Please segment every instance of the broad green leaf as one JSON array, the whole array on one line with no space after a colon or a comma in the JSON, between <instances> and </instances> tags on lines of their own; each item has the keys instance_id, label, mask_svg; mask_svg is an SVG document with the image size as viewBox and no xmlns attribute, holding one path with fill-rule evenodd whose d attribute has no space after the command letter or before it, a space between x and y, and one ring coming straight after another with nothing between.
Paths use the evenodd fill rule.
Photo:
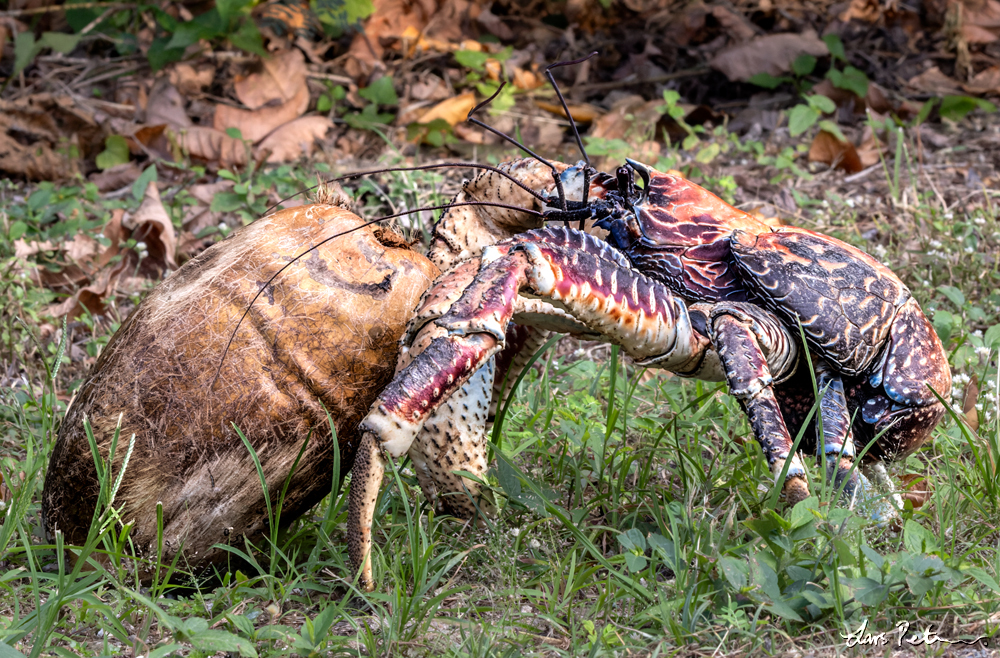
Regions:
<instances>
[{"instance_id":1,"label":"broad green leaf","mask_svg":"<svg viewBox=\"0 0 1000 658\"><path fill-rule=\"evenodd\" d=\"M830 120L825 119L818 122L820 129L833 134L836 138L842 142L847 142L847 138L846 138L837 124Z\"/></svg>"},{"instance_id":2,"label":"broad green leaf","mask_svg":"<svg viewBox=\"0 0 1000 658\"><path fill-rule=\"evenodd\" d=\"M364 98L378 105L394 105L398 104L398 97L394 89L392 77L387 75L376 80L367 87L359 90L359 95Z\"/></svg>"},{"instance_id":3,"label":"broad green leaf","mask_svg":"<svg viewBox=\"0 0 1000 658\"><path fill-rule=\"evenodd\" d=\"M846 62L847 60L843 44L839 36L835 32L822 36L822 39L826 44L831 55L834 59Z\"/></svg>"},{"instance_id":4,"label":"broad green leaf","mask_svg":"<svg viewBox=\"0 0 1000 658\"><path fill-rule=\"evenodd\" d=\"M794 137L802 134L811 128L819 118L820 112L808 105L802 104L793 107L789 114L789 129L790 135Z\"/></svg>"},{"instance_id":5,"label":"broad green leaf","mask_svg":"<svg viewBox=\"0 0 1000 658\"><path fill-rule=\"evenodd\" d=\"M954 121L960 121L977 108L982 109L987 112L992 112L996 110L996 106L988 101L967 96L946 96L942 99L939 111L941 117Z\"/></svg>"},{"instance_id":6,"label":"broad green leaf","mask_svg":"<svg viewBox=\"0 0 1000 658\"><path fill-rule=\"evenodd\" d=\"M150 182L158 181L156 165L149 165L132 185L132 195L135 201L141 201L145 194L147 188Z\"/></svg>"},{"instance_id":7,"label":"broad green leaf","mask_svg":"<svg viewBox=\"0 0 1000 658\"><path fill-rule=\"evenodd\" d=\"M44 32L39 42L39 44L48 47L57 52L64 54L68 54L74 50L80 41L80 35L60 33L56 32Z\"/></svg>"},{"instance_id":8,"label":"broad green leaf","mask_svg":"<svg viewBox=\"0 0 1000 658\"><path fill-rule=\"evenodd\" d=\"M965 574L971 576L978 581L990 588L993 592L1000 593L1000 584L989 574L979 567L969 566L960 570Z\"/></svg>"},{"instance_id":9,"label":"broad green leaf","mask_svg":"<svg viewBox=\"0 0 1000 658\"><path fill-rule=\"evenodd\" d=\"M942 285L936 289L940 292L959 309L963 307L966 301L963 293L959 289L952 286Z\"/></svg>"},{"instance_id":10,"label":"broad green leaf","mask_svg":"<svg viewBox=\"0 0 1000 658\"><path fill-rule=\"evenodd\" d=\"M718 565L724 576L731 586L738 591L744 590L748 585L749 573L749 569L745 561L728 556L721 556L718 561Z\"/></svg>"},{"instance_id":11,"label":"broad green leaf","mask_svg":"<svg viewBox=\"0 0 1000 658\"><path fill-rule=\"evenodd\" d=\"M490 58L489 54L484 52L471 50L459 50L454 53L455 60L461 65L482 73L485 69L485 63Z\"/></svg>"},{"instance_id":12,"label":"broad green leaf","mask_svg":"<svg viewBox=\"0 0 1000 658\"><path fill-rule=\"evenodd\" d=\"M751 77L748 82L758 86L769 89L774 89L786 82L791 82L791 79L787 77L777 77L767 73L758 73Z\"/></svg>"},{"instance_id":13,"label":"broad green leaf","mask_svg":"<svg viewBox=\"0 0 1000 658\"><path fill-rule=\"evenodd\" d=\"M938 309L933 313L932 324L939 337L943 344L947 345L950 339L954 329L957 323L954 314L942 309Z\"/></svg>"},{"instance_id":14,"label":"broad green leaf","mask_svg":"<svg viewBox=\"0 0 1000 658\"><path fill-rule=\"evenodd\" d=\"M829 114L836 111L836 104L828 97L820 94L816 94L805 98L809 106L825 114Z\"/></svg>"},{"instance_id":15,"label":"broad green leaf","mask_svg":"<svg viewBox=\"0 0 1000 658\"><path fill-rule=\"evenodd\" d=\"M24 221L16 220L11 225L8 236L11 241L16 240L22 237L26 233L28 226Z\"/></svg>"},{"instance_id":16,"label":"broad green leaf","mask_svg":"<svg viewBox=\"0 0 1000 658\"><path fill-rule=\"evenodd\" d=\"M1000 324L997 324L990 327L985 333L983 338L983 342L986 347L995 348L993 349L1000 347Z\"/></svg>"},{"instance_id":17,"label":"broad green leaf","mask_svg":"<svg viewBox=\"0 0 1000 658\"><path fill-rule=\"evenodd\" d=\"M183 58L185 49L167 47L171 39L170 35L154 39L151 44L147 53L147 59L151 68L154 72L158 71L167 65L173 62L179 61Z\"/></svg>"},{"instance_id":18,"label":"broad green leaf","mask_svg":"<svg viewBox=\"0 0 1000 658\"><path fill-rule=\"evenodd\" d=\"M861 577L852 579L845 579L846 584L853 590L853 594L857 601L865 605L877 605L883 602L889 594L889 587L879 582L867 577Z\"/></svg>"},{"instance_id":19,"label":"broad green leaf","mask_svg":"<svg viewBox=\"0 0 1000 658\"><path fill-rule=\"evenodd\" d=\"M117 165L128 163L130 154L127 140L123 137L119 135L109 135L105 141L105 150L96 156L96 163L99 169L105 170Z\"/></svg>"},{"instance_id":20,"label":"broad green leaf","mask_svg":"<svg viewBox=\"0 0 1000 658\"><path fill-rule=\"evenodd\" d=\"M792 63L792 70L795 75L802 77L811 74L815 68L817 62L817 58L808 54L800 54Z\"/></svg>"},{"instance_id":21,"label":"broad green leaf","mask_svg":"<svg viewBox=\"0 0 1000 658\"><path fill-rule=\"evenodd\" d=\"M885 563L885 559L882 555L878 553L867 544L861 544L861 550L864 555L881 570Z\"/></svg>"},{"instance_id":22,"label":"broad green leaf","mask_svg":"<svg viewBox=\"0 0 1000 658\"><path fill-rule=\"evenodd\" d=\"M210 211L215 212L232 212L240 208L244 205L245 200L245 196L232 192L222 192L214 195L210 206Z\"/></svg>"},{"instance_id":23,"label":"broad green leaf","mask_svg":"<svg viewBox=\"0 0 1000 658\"><path fill-rule=\"evenodd\" d=\"M338 29L343 30L374 14L373 0L311 0L310 5L319 20Z\"/></svg>"},{"instance_id":24,"label":"broad green leaf","mask_svg":"<svg viewBox=\"0 0 1000 658\"><path fill-rule=\"evenodd\" d=\"M245 18L237 30L228 35L228 41L234 46L244 51L266 57L268 53L264 47L262 37L258 29L253 21Z\"/></svg>"},{"instance_id":25,"label":"broad green leaf","mask_svg":"<svg viewBox=\"0 0 1000 658\"><path fill-rule=\"evenodd\" d=\"M712 143L703 148L696 154L695 159L698 163L707 164L712 162L719 154L721 149L719 143Z\"/></svg>"},{"instance_id":26,"label":"broad green leaf","mask_svg":"<svg viewBox=\"0 0 1000 658\"><path fill-rule=\"evenodd\" d=\"M18 651L6 643L0 642L0 658L25 658L24 654Z\"/></svg>"},{"instance_id":27,"label":"broad green leaf","mask_svg":"<svg viewBox=\"0 0 1000 658\"><path fill-rule=\"evenodd\" d=\"M215 5L222 19L227 21L236 16L245 8L249 7L252 3L251 0L215 0Z\"/></svg>"},{"instance_id":28,"label":"broad green leaf","mask_svg":"<svg viewBox=\"0 0 1000 658\"><path fill-rule=\"evenodd\" d=\"M849 91L862 98L867 96L869 81L867 75L862 71L852 66L848 66L842 71L831 69L827 72L827 77L835 87Z\"/></svg>"},{"instance_id":29,"label":"broad green leaf","mask_svg":"<svg viewBox=\"0 0 1000 658\"><path fill-rule=\"evenodd\" d=\"M256 658L258 654L248 640L225 631L208 629L197 632L190 637L189 641L195 649L211 653L226 652L236 652L243 656L247 656L251 658Z\"/></svg>"},{"instance_id":30,"label":"broad green leaf","mask_svg":"<svg viewBox=\"0 0 1000 658\"><path fill-rule=\"evenodd\" d=\"M916 557L925 553L933 553L940 550L936 537L928 530L918 523L912 520L907 520L904 525L904 544L907 550Z\"/></svg>"},{"instance_id":31,"label":"broad green leaf","mask_svg":"<svg viewBox=\"0 0 1000 658\"><path fill-rule=\"evenodd\" d=\"M36 43L34 36L29 30L18 34L15 38L15 60L12 75L16 76L34 60L41 48L40 44Z\"/></svg>"}]
</instances>

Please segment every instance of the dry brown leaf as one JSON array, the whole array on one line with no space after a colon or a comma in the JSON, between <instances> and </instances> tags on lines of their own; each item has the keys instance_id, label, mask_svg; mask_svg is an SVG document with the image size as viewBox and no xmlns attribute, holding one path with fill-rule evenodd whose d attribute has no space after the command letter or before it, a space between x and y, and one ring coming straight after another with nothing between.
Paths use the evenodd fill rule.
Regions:
<instances>
[{"instance_id":1,"label":"dry brown leaf","mask_svg":"<svg viewBox=\"0 0 1000 658\"><path fill-rule=\"evenodd\" d=\"M308 109L309 99L309 92L304 80L291 100L276 106L266 106L256 110L244 110L226 105L217 105L213 123L215 130L224 131L230 128L239 129L243 139L256 143L280 126L296 119Z\"/></svg>"},{"instance_id":2,"label":"dry brown leaf","mask_svg":"<svg viewBox=\"0 0 1000 658\"><path fill-rule=\"evenodd\" d=\"M530 91L539 88L545 84L545 79L540 75L533 71L514 66L513 69L512 82L516 88L525 91Z\"/></svg>"},{"instance_id":3,"label":"dry brown leaf","mask_svg":"<svg viewBox=\"0 0 1000 658\"><path fill-rule=\"evenodd\" d=\"M931 68L907 81L907 85L916 89L933 95L940 96L961 94L961 89L958 82L946 75L936 66Z\"/></svg>"},{"instance_id":4,"label":"dry brown leaf","mask_svg":"<svg viewBox=\"0 0 1000 658\"><path fill-rule=\"evenodd\" d=\"M305 84L307 72L304 55L297 49L290 49L274 54L260 62L261 70L244 77L239 75L234 82L235 94L242 104L251 110L256 110L265 106L283 104L295 98Z\"/></svg>"},{"instance_id":5,"label":"dry brown leaf","mask_svg":"<svg viewBox=\"0 0 1000 658\"><path fill-rule=\"evenodd\" d=\"M994 42L999 38L997 34L986 28L975 25L963 25L960 30L961 39L968 44L985 44Z\"/></svg>"},{"instance_id":6,"label":"dry brown leaf","mask_svg":"<svg viewBox=\"0 0 1000 658\"><path fill-rule=\"evenodd\" d=\"M851 0L849 7L839 17L842 22L848 22L852 20L857 20L868 23L874 23L882 16L882 7L879 0Z\"/></svg>"},{"instance_id":7,"label":"dry brown leaf","mask_svg":"<svg viewBox=\"0 0 1000 658\"><path fill-rule=\"evenodd\" d=\"M409 47L417 47L418 41L431 50L447 48L441 52L452 50L463 39L462 26L468 23L479 11L478 5L466 0L374 0L373 6L374 12L365 22L365 27L353 40L349 52L365 74L369 73L381 64L385 48L399 45L406 35ZM464 41L460 47L478 42ZM414 34L419 35L418 40L411 40Z\"/></svg>"},{"instance_id":8,"label":"dry brown leaf","mask_svg":"<svg viewBox=\"0 0 1000 658\"><path fill-rule=\"evenodd\" d=\"M904 501L907 500L911 501L914 509L920 508L930 499L933 494L933 487L930 481L926 476L917 474L904 474L899 478L903 487L899 492Z\"/></svg>"},{"instance_id":9,"label":"dry brown leaf","mask_svg":"<svg viewBox=\"0 0 1000 658\"><path fill-rule=\"evenodd\" d=\"M481 144L485 143L483 131L463 123L461 123L454 126L454 132L456 137L472 144Z\"/></svg>"},{"instance_id":10,"label":"dry brown leaf","mask_svg":"<svg viewBox=\"0 0 1000 658\"><path fill-rule=\"evenodd\" d=\"M168 74L171 84L184 96L191 96L200 93L213 82L215 75L215 69L210 63L192 64L183 62L175 64Z\"/></svg>"},{"instance_id":11,"label":"dry brown leaf","mask_svg":"<svg viewBox=\"0 0 1000 658\"><path fill-rule=\"evenodd\" d=\"M743 43L751 40L757 35L757 31L752 23L748 20L744 14L736 10L732 6L716 5L710 8L712 16L717 20L725 32L731 39L734 43Z\"/></svg>"},{"instance_id":12,"label":"dry brown leaf","mask_svg":"<svg viewBox=\"0 0 1000 658\"><path fill-rule=\"evenodd\" d=\"M966 83L962 85L963 89L972 94L995 94L1000 93L1000 66L991 66L977 74Z\"/></svg>"},{"instance_id":13,"label":"dry brown leaf","mask_svg":"<svg viewBox=\"0 0 1000 658\"><path fill-rule=\"evenodd\" d=\"M451 127L466 120L468 114L476 105L475 93L471 91L439 102L420 116L419 123L428 124L437 119L444 119Z\"/></svg>"},{"instance_id":14,"label":"dry brown leaf","mask_svg":"<svg viewBox=\"0 0 1000 658\"><path fill-rule=\"evenodd\" d=\"M70 259L79 263L89 263L101 250L100 243L90 236L83 233L76 233L73 237L65 242L62 246L62 248Z\"/></svg>"},{"instance_id":15,"label":"dry brown leaf","mask_svg":"<svg viewBox=\"0 0 1000 658\"><path fill-rule=\"evenodd\" d=\"M160 77L155 82L148 98L146 112L146 125L166 125L175 129L191 126L192 122L185 110L185 100L167 77Z\"/></svg>"},{"instance_id":16,"label":"dry brown leaf","mask_svg":"<svg viewBox=\"0 0 1000 658\"><path fill-rule=\"evenodd\" d=\"M603 111L598 107L588 103L581 104L568 104L570 115L577 124L590 123L598 119L603 115ZM566 114L561 104L552 103L536 100L535 103L539 108L561 117L566 118Z\"/></svg>"},{"instance_id":17,"label":"dry brown leaf","mask_svg":"<svg viewBox=\"0 0 1000 658\"><path fill-rule=\"evenodd\" d=\"M961 25L960 32L963 39L970 44L978 44L991 43L1000 38L1000 0L973 1L966 0L961 3Z\"/></svg>"},{"instance_id":18,"label":"dry brown leaf","mask_svg":"<svg viewBox=\"0 0 1000 658\"><path fill-rule=\"evenodd\" d=\"M256 148L258 156L268 153L266 162L271 163L278 163L296 160L311 153L316 141L324 137L333 124L326 116L309 116L299 118L283 125L265 138Z\"/></svg>"},{"instance_id":19,"label":"dry brown leaf","mask_svg":"<svg viewBox=\"0 0 1000 658\"><path fill-rule=\"evenodd\" d=\"M813 30L806 30L800 33L784 33L759 37L745 44L726 49L711 59L710 65L723 73L732 81L747 81L756 74L765 73L775 76L779 76L789 71L793 61L803 53L819 57L829 54L827 46Z\"/></svg>"},{"instance_id":20,"label":"dry brown leaf","mask_svg":"<svg viewBox=\"0 0 1000 658\"><path fill-rule=\"evenodd\" d=\"M175 142L182 152L198 159L209 161L218 161L222 166L227 167L246 164L248 160L246 147L244 143L229 136L225 133L208 127L198 126L193 126L173 134Z\"/></svg>"},{"instance_id":21,"label":"dry brown leaf","mask_svg":"<svg viewBox=\"0 0 1000 658\"><path fill-rule=\"evenodd\" d=\"M589 134L595 138L614 139L625 139L639 135L646 135L660 118L661 114L657 108L663 105L662 101L653 100L648 102L640 95L630 95L620 99L614 103L608 112L594 121Z\"/></svg>"},{"instance_id":22,"label":"dry brown leaf","mask_svg":"<svg viewBox=\"0 0 1000 658\"><path fill-rule=\"evenodd\" d=\"M16 258L24 258L42 252L55 250L57 247L52 241L46 240L41 242L35 241L28 242L22 239L18 239L14 241Z\"/></svg>"},{"instance_id":23,"label":"dry brown leaf","mask_svg":"<svg viewBox=\"0 0 1000 658\"><path fill-rule=\"evenodd\" d=\"M862 167L866 168L878 163L885 152L887 148L885 144L877 139L870 126L866 126L863 131L860 144L856 149L862 165Z\"/></svg>"},{"instance_id":24,"label":"dry brown leaf","mask_svg":"<svg viewBox=\"0 0 1000 658\"><path fill-rule=\"evenodd\" d=\"M110 246L96 258L95 267L102 268L93 282L77 291L70 297L60 303L51 305L45 309L45 314L54 317L66 315L71 319L81 314L85 309L94 314L102 314L105 310L103 299L114 292L119 278L124 271L135 268L137 261L137 254L130 250L123 253L121 258L110 267L106 267L120 252L120 244L128 235L128 231L121 226L125 212L122 208L112 211L112 217L103 229L103 234L110 242Z\"/></svg>"},{"instance_id":25,"label":"dry brown leaf","mask_svg":"<svg viewBox=\"0 0 1000 658\"><path fill-rule=\"evenodd\" d=\"M814 139L810 147L807 159L811 162L820 162L843 170L849 173L856 173L864 169L854 145L849 142L839 140L836 136L826 130L821 130Z\"/></svg>"},{"instance_id":26,"label":"dry brown leaf","mask_svg":"<svg viewBox=\"0 0 1000 658\"><path fill-rule=\"evenodd\" d=\"M131 231L130 238L145 243L149 256L142 260L160 269L176 269L175 253L176 239L173 224L163 205L155 182L150 182L147 186L142 202L134 215L126 217L122 222L122 227Z\"/></svg>"},{"instance_id":27,"label":"dry brown leaf","mask_svg":"<svg viewBox=\"0 0 1000 658\"><path fill-rule=\"evenodd\" d=\"M81 159L95 155L104 149L105 130L95 119L93 108L84 101L68 96L56 96L44 93L13 101L0 100L0 171L37 180L60 180L77 175Z\"/></svg>"},{"instance_id":28,"label":"dry brown leaf","mask_svg":"<svg viewBox=\"0 0 1000 658\"><path fill-rule=\"evenodd\" d=\"M120 189L133 183L141 174L142 170L135 162L131 162L116 165L104 171L95 173L89 176L89 180L97 186L98 190L102 193Z\"/></svg>"}]
</instances>

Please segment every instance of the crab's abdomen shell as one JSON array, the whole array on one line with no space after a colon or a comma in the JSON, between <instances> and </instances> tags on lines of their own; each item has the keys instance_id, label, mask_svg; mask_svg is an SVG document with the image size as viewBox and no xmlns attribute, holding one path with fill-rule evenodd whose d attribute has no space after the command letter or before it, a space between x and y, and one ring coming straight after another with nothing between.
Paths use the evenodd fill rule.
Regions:
<instances>
[{"instance_id":1,"label":"crab's abdomen shell","mask_svg":"<svg viewBox=\"0 0 1000 658\"><path fill-rule=\"evenodd\" d=\"M237 330L224 360L225 347L252 298L275 272L321 240L361 225L363 220L341 207L321 204L283 210L239 230L184 265L148 295L112 338L67 412L52 455L42 496L45 531L62 530L68 544L84 543L100 487L83 424L88 419L105 460L121 414L114 471L116 476L133 433L136 441L114 506L124 505L122 518L135 523L131 538L140 552L151 556L156 540L156 505L163 503L165 561L183 545L187 563L201 570L226 558L226 552L210 548L217 543L243 546L243 534L259 545L268 524L262 487L253 461L234 425L249 439L260 459L274 506L304 442L309 442L291 477L281 519L288 522L320 500L331 490L334 447L326 414L328 409L335 423L343 473L351 466L357 441L356 426L393 374L399 339L420 296L438 273L436 267L392 234L365 227L328 242L289 267L264 289Z\"/></svg>"}]
</instances>

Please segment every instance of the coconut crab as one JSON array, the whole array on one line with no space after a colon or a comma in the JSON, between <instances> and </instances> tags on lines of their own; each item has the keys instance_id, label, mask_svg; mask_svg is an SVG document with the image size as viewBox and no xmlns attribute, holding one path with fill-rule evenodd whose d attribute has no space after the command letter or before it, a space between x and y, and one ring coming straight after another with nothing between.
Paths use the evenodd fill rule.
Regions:
<instances>
[{"instance_id":1,"label":"coconut crab","mask_svg":"<svg viewBox=\"0 0 1000 658\"><path fill-rule=\"evenodd\" d=\"M817 453L826 458L830 475L847 496L874 494L873 480L892 491L883 463L910 454L922 444L946 411L934 393L950 390L951 374L941 342L904 284L885 266L858 249L826 235L791 227L773 229L673 172L661 172L630 159L613 177L593 171L585 162L562 172L560 189L581 189L581 201L551 198L544 219L566 221L567 227L535 229L490 246L440 277L426 293L404 335L395 379L380 395L359 427L362 434L350 490L349 552L366 590L374 587L369 556L374 508L387 457L411 453L420 476L436 458L436 468L462 469L482 477L486 469L481 426L485 421L493 357L505 348L511 322L587 336L618 344L639 364L667 369L683 376L725 382L744 410L772 471L790 503L809 497L803 464L793 449L792 431L802 425L813 402L800 354L807 348L813 360L820 390ZM884 520L895 515L902 502L894 495L871 509L873 518ZM606 241L567 225L574 220L609 231ZM867 445L865 476L856 470L856 439ZM467 481L465 485L474 499L479 488ZM802 326L806 344L790 328ZM428 432L442 438L428 441Z\"/></svg>"}]
</instances>

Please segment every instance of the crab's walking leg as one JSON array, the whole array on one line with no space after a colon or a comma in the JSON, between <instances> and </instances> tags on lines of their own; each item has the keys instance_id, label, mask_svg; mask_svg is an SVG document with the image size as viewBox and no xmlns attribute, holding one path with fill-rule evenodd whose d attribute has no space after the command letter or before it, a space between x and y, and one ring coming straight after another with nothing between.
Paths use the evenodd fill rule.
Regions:
<instances>
[{"instance_id":1,"label":"crab's walking leg","mask_svg":"<svg viewBox=\"0 0 1000 658\"><path fill-rule=\"evenodd\" d=\"M351 534L359 539L350 543L351 560L362 569L362 586L372 588L369 554L374 506L370 492L378 490L384 460L382 451L397 457L407 452L428 416L502 348L506 329L516 309L519 293L545 299L567 311L580 324L618 344L636 359L655 359L658 366L681 372L696 372L709 346L709 340L692 328L686 306L663 285L631 269L627 262L591 236L569 229L544 229L527 233L522 238L484 250L480 270L460 298L432 325L445 331L430 342L396 377L380 396L361 425L365 435L364 455L352 475L352 504L348 523ZM366 493L353 494L354 486ZM378 445L367 443L372 437Z\"/></svg>"},{"instance_id":2,"label":"crab's walking leg","mask_svg":"<svg viewBox=\"0 0 1000 658\"><path fill-rule=\"evenodd\" d=\"M792 453L793 442L773 390L773 385L794 372L798 354L798 344L780 321L768 311L754 305L742 303L720 303L711 307L710 316L712 341L722 362L731 394L738 399L748 415L753 433L760 444L774 476L779 477L787 461L788 465L783 489L789 503L795 503L809 496L809 490L805 478L805 471L798 455Z\"/></svg>"}]
</instances>

